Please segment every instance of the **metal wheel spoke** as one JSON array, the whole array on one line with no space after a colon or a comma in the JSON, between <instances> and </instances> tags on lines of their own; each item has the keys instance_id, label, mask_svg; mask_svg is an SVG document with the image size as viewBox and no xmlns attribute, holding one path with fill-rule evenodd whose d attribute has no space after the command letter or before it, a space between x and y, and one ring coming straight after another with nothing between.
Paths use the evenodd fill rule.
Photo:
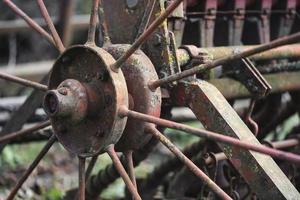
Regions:
<instances>
[{"instance_id":1,"label":"metal wheel spoke","mask_svg":"<svg viewBox=\"0 0 300 200\"><path fill-rule=\"evenodd\" d=\"M98 154L97 156L93 156L90 162L89 163L89 164L85 173L85 178L86 182L88 180L95 165L97 161L98 157Z\"/></svg>"},{"instance_id":2,"label":"metal wheel spoke","mask_svg":"<svg viewBox=\"0 0 300 200\"><path fill-rule=\"evenodd\" d=\"M141 200L141 199L140 195L139 195L137 190L131 181L122 164L117 154L114 149L114 145L110 145L107 149L107 152L108 154L111 158L113 163L123 180L128 189L132 195L134 199L135 200Z\"/></svg>"},{"instance_id":3,"label":"metal wheel spoke","mask_svg":"<svg viewBox=\"0 0 300 200\"><path fill-rule=\"evenodd\" d=\"M51 32L52 36L57 48L61 54L65 49L65 48L62 42L60 37L57 32L55 27L50 16L44 3L43 0L37 0L42 16L43 14L44 19L47 24L49 29Z\"/></svg>"},{"instance_id":4,"label":"metal wheel spoke","mask_svg":"<svg viewBox=\"0 0 300 200\"><path fill-rule=\"evenodd\" d=\"M88 36L87 43L95 44L95 35L98 16L98 12L100 1L101 0L93 0L93 3L90 16L90 21L89 25Z\"/></svg>"},{"instance_id":5,"label":"metal wheel spoke","mask_svg":"<svg viewBox=\"0 0 300 200\"><path fill-rule=\"evenodd\" d=\"M16 76L10 75L6 73L0 72L0 79L3 79L20 84L24 86L31 87L35 89L42 90L42 91L46 91L48 90L48 86L35 82L24 79Z\"/></svg>"},{"instance_id":6,"label":"metal wheel spoke","mask_svg":"<svg viewBox=\"0 0 300 200\"><path fill-rule=\"evenodd\" d=\"M136 189L137 187L136 180L134 171L133 156L133 151L131 150L124 152L125 157L126 161L127 168L128 174L132 182Z\"/></svg>"},{"instance_id":7,"label":"metal wheel spoke","mask_svg":"<svg viewBox=\"0 0 300 200\"><path fill-rule=\"evenodd\" d=\"M151 89L157 89L155 88L159 87L164 84L179 80L197 73L200 73L218 66L223 65L232 61L247 57L275 48L281 46L294 43L299 41L300 39L300 32L291 35L274 40L271 42L264 44L258 46L244 51L239 53L237 53L217 59L211 62L206 63L192 68L176 74L157 80L154 81L148 84Z\"/></svg>"},{"instance_id":8,"label":"metal wheel spoke","mask_svg":"<svg viewBox=\"0 0 300 200\"><path fill-rule=\"evenodd\" d=\"M153 14L153 11L157 1L155 0L149 0L147 4L145 12L143 17L142 22L139 27L138 33L135 39L136 40L144 33L148 26L150 22L150 20Z\"/></svg>"},{"instance_id":9,"label":"metal wheel spoke","mask_svg":"<svg viewBox=\"0 0 300 200\"><path fill-rule=\"evenodd\" d=\"M86 159L81 157L78 157L79 163L79 200L85 200L85 163Z\"/></svg>"},{"instance_id":10,"label":"metal wheel spoke","mask_svg":"<svg viewBox=\"0 0 300 200\"><path fill-rule=\"evenodd\" d=\"M245 149L250 150L268 155L272 156L272 157L280 159L289 161L295 163L300 164L300 156L296 154L274 149L263 145L257 145L251 144L245 141L243 141L224 135L210 131L195 128L182 124L163 119L144 114L123 108L119 111L121 116L126 116L156 124L162 126L179 130L201 137L207 138L207 139L239 147Z\"/></svg>"},{"instance_id":11,"label":"metal wheel spoke","mask_svg":"<svg viewBox=\"0 0 300 200\"><path fill-rule=\"evenodd\" d=\"M49 33L48 33L40 26L31 18L26 14L17 6L10 0L4 0L2 1L6 4L19 16L32 28L38 33L44 37L51 43L55 45L55 43L53 39Z\"/></svg>"},{"instance_id":12,"label":"metal wheel spoke","mask_svg":"<svg viewBox=\"0 0 300 200\"><path fill-rule=\"evenodd\" d=\"M18 191L22 186L24 182L25 182L32 172L37 166L41 160L46 154L52 146L56 140L56 136L54 135L51 136L51 137L43 148L40 152L35 159L24 173L21 178L20 178L15 186L11 191L8 197L7 196L7 200L13 200Z\"/></svg>"},{"instance_id":13,"label":"metal wheel spoke","mask_svg":"<svg viewBox=\"0 0 300 200\"><path fill-rule=\"evenodd\" d=\"M50 121L45 121L47 122L44 122L34 126L27 129L21 130L16 132L8 133L7 135L0 137L0 143L7 142L10 140L14 139L21 136L26 135L38 130L46 127L50 125L51 125Z\"/></svg>"},{"instance_id":14,"label":"metal wheel spoke","mask_svg":"<svg viewBox=\"0 0 300 200\"><path fill-rule=\"evenodd\" d=\"M178 159L182 162L198 177L206 184L207 184L210 189L217 195L221 198L224 199L233 199L229 196L201 170L188 158L167 138L154 127L154 125L147 127L147 132L149 132L167 147Z\"/></svg>"},{"instance_id":15,"label":"metal wheel spoke","mask_svg":"<svg viewBox=\"0 0 300 200\"><path fill-rule=\"evenodd\" d=\"M152 22L146 30L131 46L116 62L112 67L116 72L122 65L136 50L140 48L140 47L145 41L156 29L156 28L160 26L163 22L179 5L184 0L175 0L171 5L166 8L165 12L164 12L157 18Z\"/></svg>"},{"instance_id":16,"label":"metal wheel spoke","mask_svg":"<svg viewBox=\"0 0 300 200\"><path fill-rule=\"evenodd\" d=\"M71 24L71 19L73 15L75 10L75 6L76 2L73 0L64 0L60 1L60 9L59 16L60 22L57 27L58 32L62 40L62 42L65 46L69 46L73 36L72 34L74 29L72 25Z\"/></svg>"}]
</instances>

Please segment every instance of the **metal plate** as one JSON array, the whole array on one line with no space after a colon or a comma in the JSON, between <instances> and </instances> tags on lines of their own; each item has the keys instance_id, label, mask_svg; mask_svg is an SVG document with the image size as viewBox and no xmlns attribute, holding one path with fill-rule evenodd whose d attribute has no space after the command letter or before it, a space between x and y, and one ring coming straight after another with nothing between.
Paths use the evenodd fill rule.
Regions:
<instances>
[{"instance_id":1,"label":"metal plate","mask_svg":"<svg viewBox=\"0 0 300 200\"><path fill-rule=\"evenodd\" d=\"M161 93L160 88L152 92L148 87L149 81L158 79L155 69L149 58L140 50L138 50L126 61L122 67L122 70L125 77L128 90L129 94L130 104L130 109L143 113L157 117L161 116L160 115L161 107ZM138 149L146 144L150 140L151 136L150 134L144 133L144 129L147 122L143 122L132 118L129 118L127 122L123 135L118 143L117 142L116 149L119 151L134 150ZM131 46L129 45L112 45L105 48L116 60Z\"/></svg>"}]
</instances>

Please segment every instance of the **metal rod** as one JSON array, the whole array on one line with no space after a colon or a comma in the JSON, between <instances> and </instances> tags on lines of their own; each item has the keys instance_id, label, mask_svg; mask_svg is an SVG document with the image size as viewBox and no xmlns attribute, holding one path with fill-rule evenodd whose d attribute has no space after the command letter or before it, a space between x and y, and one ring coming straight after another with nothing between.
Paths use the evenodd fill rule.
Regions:
<instances>
[{"instance_id":1,"label":"metal rod","mask_svg":"<svg viewBox=\"0 0 300 200\"><path fill-rule=\"evenodd\" d=\"M146 132L150 133L160 141L182 162L190 169L192 173L193 173L199 178L218 196L223 199L233 199L227 194L213 181L201 170L188 158L167 138L152 125L151 127L151 125L146 128Z\"/></svg>"},{"instance_id":2,"label":"metal rod","mask_svg":"<svg viewBox=\"0 0 300 200\"><path fill-rule=\"evenodd\" d=\"M293 147L299 145L299 140L297 139L287 139L287 140L272 142L269 143L271 144L273 148L277 149L281 149Z\"/></svg>"},{"instance_id":3,"label":"metal rod","mask_svg":"<svg viewBox=\"0 0 300 200\"><path fill-rule=\"evenodd\" d=\"M90 16L90 22L89 26L88 35L87 43L95 44L95 35L97 23L98 12L100 0L93 0L93 3Z\"/></svg>"},{"instance_id":4,"label":"metal rod","mask_svg":"<svg viewBox=\"0 0 300 200\"><path fill-rule=\"evenodd\" d=\"M135 38L136 41L143 33L144 33L148 26L150 22L150 20L153 14L153 11L155 7L155 5L157 1L155 0L149 0L147 3L146 8L144 12L144 14L141 21L137 34Z\"/></svg>"},{"instance_id":5,"label":"metal rod","mask_svg":"<svg viewBox=\"0 0 300 200\"><path fill-rule=\"evenodd\" d=\"M101 37L99 37L99 41L102 46L106 46L110 44L111 44L111 40L110 38L108 29L107 24L105 18L104 8L102 2L101 4L101 0L100 0L99 11L99 24L102 35L101 33Z\"/></svg>"},{"instance_id":6,"label":"metal rod","mask_svg":"<svg viewBox=\"0 0 300 200\"><path fill-rule=\"evenodd\" d=\"M35 82L24 79L14 76L10 75L6 73L0 72L0 78L3 79L20 84L28 87L32 87L32 88L44 91L47 91L48 90L48 86Z\"/></svg>"},{"instance_id":7,"label":"metal rod","mask_svg":"<svg viewBox=\"0 0 300 200\"><path fill-rule=\"evenodd\" d=\"M272 156L272 157L296 163L296 164L300 164L300 156L295 154L274 149L261 145L254 145L249 143L245 141L241 141L237 139L228 136L213 132L201 129L198 129L182 124L159 118L148 115L133 111L124 107L119 110L120 116L126 116L156 124L162 126L179 130L190 133L197 136L206 138L210 140L216 141L235 146L245 149L254 151Z\"/></svg>"},{"instance_id":8,"label":"metal rod","mask_svg":"<svg viewBox=\"0 0 300 200\"><path fill-rule=\"evenodd\" d=\"M30 30L32 30L31 29L23 19L14 19L16 20L12 20L6 21L0 20L0 34L6 34L18 32L18 33L22 32L26 32ZM75 15L71 17L70 22L71 27L75 30L84 30L88 29L90 16L88 15ZM33 19L38 25L42 27L46 26L46 24L42 18L33 18ZM54 22L54 24L57 24L60 20L60 18L56 17L53 16L52 18Z\"/></svg>"},{"instance_id":9,"label":"metal rod","mask_svg":"<svg viewBox=\"0 0 300 200\"><path fill-rule=\"evenodd\" d=\"M109 145L107 149L107 152L108 154L111 158L113 163L123 180L128 189L132 195L134 199L135 200L141 200L141 198L132 182L131 181L122 164L117 154L114 149L114 145Z\"/></svg>"},{"instance_id":10,"label":"metal rod","mask_svg":"<svg viewBox=\"0 0 300 200\"><path fill-rule=\"evenodd\" d=\"M15 132L10 133L4 136L0 137L0 143L8 142L9 141L18 137L29 134L35 131L37 131L50 125L51 125L50 121L45 121L47 122L44 122L34 126L27 129L22 130Z\"/></svg>"},{"instance_id":11,"label":"metal rod","mask_svg":"<svg viewBox=\"0 0 300 200\"><path fill-rule=\"evenodd\" d=\"M74 15L76 3L74 0L61 0L60 2L59 21L58 19L59 23L57 25L57 30L60 36L61 36L62 42L65 46L69 46L73 36L74 29L71 22L72 22L72 16Z\"/></svg>"},{"instance_id":12,"label":"metal rod","mask_svg":"<svg viewBox=\"0 0 300 200\"><path fill-rule=\"evenodd\" d=\"M168 76L168 77L153 81L153 82L149 83L149 86L152 90L157 88L164 84L179 80L192 75L198 73L211 69L218 66L223 65L232 61L251 56L255 54L263 52L277 47L285 45L294 43L300 40L300 32L294 34L277 39L270 42L266 44L263 44L253 48L246 50L242 52L238 52L215 60L192 68L176 74Z\"/></svg>"},{"instance_id":13,"label":"metal rod","mask_svg":"<svg viewBox=\"0 0 300 200\"><path fill-rule=\"evenodd\" d=\"M53 39L49 33L48 33L33 20L26 14L17 6L12 2L9 0L3 0L3 2L9 6L14 12L24 20L26 21L26 23L38 33L43 36L51 43L55 45L55 43Z\"/></svg>"},{"instance_id":14,"label":"metal rod","mask_svg":"<svg viewBox=\"0 0 300 200\"><path fill-rule=\"evenodd\" d=\"M165 12L164 12L157 18L152 22L146 30L131 46L112 66L113 71L117 71L128 58L142 45L145 41L163 22L179 5L184 0L175 0L171 5L166 8Z\"/></svg>"},{"instance_id":15,"label":"metal rod","mask_svg":"<svg viewBox=\"0 0 300 200\"><path fill-rule=\"evenodd\" d=\"M24 182L25 182L32 172L34 170L41 160L46 154L49 150L56 140L56 136L54 135L51 136L51 137L43 148L32 163L29 167L24 173L18 181L14 188L11 191L9 195L6 200L13 200L18 191L22 186Z\"/></svg>"},{"instance_id":16,"label":"metal rod","mask_svg":"<svg viewBox=\"0 0 300 200\"><path fill-rule=\"evenodd\" d=\"M132 182L136 189L137 187L136 180L134 171L133 156L133 151L131 150L124 152L125 157L126 161L128 174Z\"/></svg>"},{"instance_id":17,"label":"metal rod","mask_svg":"<svg viewBox=\"0 0 300 200\"><path fill-rule=\"evenodd\" d=\"M272 142L270 142L266 145L270 144L271 147L275 149L281 149L293 147L299 145L299 140L297 139L287 139L287 140ZM206 165L214 165L216 161L226 160L227 159L226 155L222 152L211 155L210 153L209 153L204 156L204 160Z\"/></svg>"},{"instance_id":18,"label":"metal rod","mask_svg":"<svg viewBox=\"0 0 300 200\"><path fill-rule=\"evenodd\" d=\"M42 16L43 14L44 19L47 24L50 31L51 31L52 37L60 53L62 53L65 49L65 48L62 42L60 37L57 32L55 27L51 18L43 1L44 0L37 0Z\"/></svg>"},{"instance_id":19,"label":"metal rod","mask_svg":"<svg viewBox=\"0 0 300 200\"><path fill-rule=\"evenodd\" d=\"M260 53L255 54L249 57L250 59L255 61L266 60L276 59L295 58L299 58L300 56L300 45L298 44L294 44L292 45L287 45L268 50ZM199 52L205 52L215 60L221 58L225 56L229 56L235 52L241 51L245 51L250 49L258 47L260 45L252 45L248 46L231 46L217 47L199 48Z\"/></svg>"},{"instance_id":20,"label":"metal rod","mask_svg":"<svg viewBox=\"0 0 300 200\"><path fill-rule=\"evenodd\" d=\"M85 178L86 182L88 180L95 165L97 161L98 157L98 154L97 156L93 156L89 163L89 164L85 173Z\"/></svg>"},{"instance_id":21,"label":"metal rod","mask_svg":"<svg viewBox=\"0 0 300 200\"><path fill-rule=\"evenodd\" d=\"M79 195L79 200L85 200L85 181L86 183L85 174L85 164L86 158L85 158L78 156L79 164L78 170L79 172L78 171L79 178L78 176L79 184L79 188L78 193L79 193L78 197Z\"/></svg>"}]
</instances>

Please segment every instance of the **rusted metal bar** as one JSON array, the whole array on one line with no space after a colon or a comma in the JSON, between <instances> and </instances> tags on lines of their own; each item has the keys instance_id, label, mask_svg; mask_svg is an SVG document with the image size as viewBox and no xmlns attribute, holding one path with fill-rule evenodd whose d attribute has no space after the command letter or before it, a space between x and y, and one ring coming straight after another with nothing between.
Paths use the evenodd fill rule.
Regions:
<instances>
[{"instance_id":1,"label":"rusted metal bar","mask_svg":"<svg viewBox=\"0 0 300 200\"><path fill-rule=\"evenodd\" d=\"M87 181L89 178L96 163L98 158L98 156L93 156L89 163L89 164L85 173L85 180Z\"/></svg>"},{"instance_id":2,"label":"rusted metal bar","mask_svg":"<svg viewBox=\"0 0 300 200\"><path fill-rule=\"evenodd\" d=\"M0 137L0 143L7 142L18 137L26 135L31 133L35 131L37 131L50 125L51 125L50 121L45 121L47 122L44 122L34 126L27 129L21 130L16 132L10 133L4 136Z\"/></svg>"},{"instance_id":3,"label":"rusted metal bar","mask_svg":"<svg viewBox=\"0 0 300 200\"><path fill-rule=\"evenodd\" d=\"M268 74L264 75L264 77L271 86L272 88L271 93L282 93L288 91L295 91L300 90L300 81L299 83L300 72L282 72L284 73L274 74ZM214 79L208 80L208 82L214 85L222 94L226 99L231 99L244 98L251 97L251 95L244 85L237 81L233 79L227 78L222 78L220 79Z\"/></svg>"},{"instance_id":4,"label":"rusted metal bar","mask_svg":"<svg viewBox=\"0 0 300 200\"><path fill-rule=\"evenodd\" d=\"M1 72L0 73L0 78L3 79L20 84L24 86L32 87L32 88L44 91L47 91L48 90L48 86L35 82L24 79L14 76Z\"/></svg>"},{"instance_id":5,"label":"rusted metal bar","mask_svg":"<svg viewBox=\"0 0 300 200\"><path fill-rule=\"evenodd\" d=\"M6 199L7 200L13 200L15 196L19 190L22 186L24 182L25 182L32 172L34 170L41 160L46 154L52 146L56 140L56 136L54 135L52 135L48 142L46 144L40 152L32 163L24 173L18 181L14 188L11 191L9 195Z\"/></svg>"},{"instance_id":6,"label":"rusted metal bar","mask_svg":"<svg viewBox=\"0 0 300 200\"><path fill-rule=\"evenodd\" d=\"M154 193L156 193L156 190L170 172L180 169L183 165L183 163L174 156L171 157L163 161L160 165L155 167L154 169L140 185L139 183L139 188L144 198L145 194L146 196L145 200L146 199L150 199L152 198ZM190 159L195 155L198 153L203 151L205 147L205 144L206 140L200 140L198 141L185 147L182 151L182 152L186 157Z\"/></svg>"},{"instance_id":7,"label":"rusted metal bar","mask_svg":"<svg viewBox=\"0 0 300 200\"><path fill-rule=\"evenodd\" d=\"M78 170L79 178L78 176L79 183L79 187L78 192L79 196L79 200L85 200L85 166L86 158L80 157L78 157L79 163Z\"/></svg>"},{"instance_id":8,"label":"rusted metal bar","mask_svg":"<svg viewBox=\"0 0 300 200\"><path fill-rule=\"evenodd\" d=\"M134 171L133 156L133 151L131 150L124 152L124 154L126 161L128 174L132 182L136 189L137 187L137 185Z\"/></svg>"},{"instance_id":9,"label":"rusted metal bar","mask_svg":"<svg viewBox=\"0 0 300 200\"><path fill-rule=\"evenodd\" d=\"M271 142L272 147L276 149L281 149L293 147L299 145L299 140L294 138L293 139L289 139L281 141Z\"/></svg>"},{"instance_id":10,"label":"rusted metal bar","mask_svg":"<svg viewBox=\"0 0 300 200\"><path fill-rule=\"evenodd\" d=\"M299 146L299 140L297 139L287 139L287 140L272 142L268 142L272 148L279 149L283 149L297 146L298 144ZM217 153L212 156L209 154L205 154L203 158L204 158L204 160L205 164L209 166L214 165L216 161L226 160L227 159L226 155L222 152L218 153Z\"/></svg>"},{"instance_id":11,"label":"rusted metal bar","mask_svg":"<svg viewBox=\"0 0 300 200\"><path fill-rule=\"evenodd\" d=\"M88 32L88 36L87 43L91 43L94 44L95 42L95 35L97 23L98 12L100 0L93 0L93 3L91 11L90 20L89 28Z\"/></svg>"},{"instance_id":12,"label":"rusted metal bar","mask_svg":"<svg viewBox=\"0 0 300 200\"><path fill-rule=\"evenodd\" d=\"M147 5L145 9L146 9L143 16L138 30L137 35L135 39L136 40L144 33L148 26L150 22L151 17L153 13L154 8L157 1L155 0L149 0L147 3Z\"/></svg>"},{"instance_id":13,"label":"rusted metal bar","mask_svg":"<svg viewBox=\"0 0 300 200\"><path fill-rule=\"evenodd\" d=\"M113 164L107 165L104 169L100 170L88 180L86 191L86 195L88 199L93 199L97 198L102 191L110 184L120 177L120 176L116 168ZM148 156L150 152L152 152L158 141L154 138L142 148L137 151L133 154L133 158L134 162L133 163L135 167L139 165L141 161L143 161ZM124 155L122 155L120 159L121 163L126 166L126 160ZM67 195L69 194L68 192Z\"/></svg>"},{"instance_id":14,"label":"rusted metal bar","mask_svg":"<svg viewBox=\"0 0 300 200\"><path fill-rule=\"evenodd\" d=\"M44 3L44 0L37 0L41 13L44 18L44 19L47 24L50 31L51 31L52 37L60 53L62 53L65 49L65 48L62 42L60 37L57 32L52 20L50 16Z\"/></svg>"},{"instance_id":15,"label":"rusted metal bar","mask_svg":"<svg viewBox=\"0 0 300 200\"><path fill-rule=\"evenodd\" d=\"M296 33L291 35L274 40L271 42L257 46L257 47L249 49L239 53L235 53L231 55L223 57L219 59L214 60L214 61L203 64L184 71L158 80L154 80L153 82L149 83L149 87L152 89L157 89L155 88L159 87L164 84L179 80L197 73L203 72L207 70L211 69L215 67L229 63L232 61L251 56L255 54L263 52L277 47L285 45L294 43L300 40L300 33Z\"/></svg>"},{"instance_id":16,"label":"rusted metal bar","mask_svg":"<svg viewBox=\"0 0 300 200\"><path fill-rule=\"evenodd\" d=\"M69 45L72 40L74 27L72 23L72 17L74 14L76 1L74 0L61 0L60 3L59 20L57 26L58 32L62 40L62 42L65 46L69 46Z\"/></svg>"},{"instance_id":17,"label":"rusted metal bar","mask_svg":"<svg viewBox=\"0 0 300 200\"><path fill-rule=\"evenodd\" d=\"M164 12L157 18L152 22L146 30L131 46L116 62L111 68L115 70L113 71L117 71L128 58L135 52L156 29L156 28L160 26L160 24L164 22L164 21L179 5L184 0L175 0L171 5L166 8L165 12Z\"/></svg>"},{"instance_id":18,"label":"rusted metal bar","mask_svg":"<svg viewBox=\"0 0 300 200\"><path fill-rule=\"evenodd\" d=\"M51 43L55 45L55 43L53 39L49 33L48 33L34 21L26 14L17 6L10 0L3 0L3 2L9 6L15 13L26 21L28 25L32 28L38 33L43 36Z\"/></svg>"},{"instance_id":19,"label":"rusted metal bar","mask_svg":"<svg viewBox=\"0 0 300 200\"><path fill-rule=\"evenodd\" d=\"M141 199L140 195L139 195L137 190L131 181L122 164L120 161L120 160L114 149L114 145L111 145L107 148L107 152L109 156L110 156L112 160L114 165L120 174L126 186L132 195L134 199L135 200L141 200Z\"/></svg>"},{"instance_id":20,"label":"rusted metal bar","mask_svg":"<svg viewBox=\"0 0 300 200\"><path fill-rule=\"evenodd\" d=\"M249 57L251 60L256 61L266 60L277 59L298 58L300 57L300 45L298 44L294 44L290 45L287 45L268 50L260 53L255 54ZM198 48L197 52L200 52L208 54L211 59L216 60L225 57L229 56L237 52L241 52L246 51L253 48L256 48L260 45L252 45L248 46L246 45L244 46L230 46L216 47ZM179 62L184 64L191 60L189 53L184 49L178 49L177 52Z\"/></svg>"},{"instance_id":21,"label":"rusted metal bar","mask_svg":"<svg viewBox=\"0 0 300 200\"><path fill-rule=\"evenodd\" d=\"M300 156L295 154L278 150L273 149L262 145L257 145L249 143L250 142L241 141L232 137L231 137L210 131L205 130L201 129L198 129L182 124L159 118L133 111L123 107L119 112L121 116L125 116L130 117L162 126L179 130L193 134L193 135L206 138L210 140L219 142L239 147L245 149L250 150L264 154L272 156L272 157L300 164Z\"/></svg>"},{"instance_id":22,"label":"rusted metal bar","mask_svg":"<svg viewBox=\"0 0 300 200\"><path fill-rule=\"evenodd\" d=\"M233 199L229 196L214 182L201 170L188 158L167 138L152 125L152 126L147 127L147 132L150 133L166 146L178 159L182 162L199 178L218 196L223 199L228 199L226 200Z\"/></svg>"},{"instance_id":23,"label":"rusted metal bar","mask_svg":"<svg viewBox=\"0 0 300 200\"><path fill-rule=\"evenodd\" d=\"M194 113L207 130L220 133L224 136L232 139L234 138L249 146L256 146L261 147L262 153L266 153L268 156L256 153L256 150L250 148L247 150L234 145L230 145L221 142L217 142L218 145L227 156L231 163L260 199L271 199L275 193L277 197L276 199L295 199L300 198L300 194L270 156L273 156L275 158L281 157L285 152L266 147L260 144L256 137L254 135L244 123L224 97L214 86L205 81L194 80L189 82L180 82L176 88L182 93L184 90L184 95L180 95L186 98L185 105L189 106ZM265 192L266 184L268 189L268 193ZM293 154L293 156L299 157L299 155Z\"/></svg>"}]
</instances>

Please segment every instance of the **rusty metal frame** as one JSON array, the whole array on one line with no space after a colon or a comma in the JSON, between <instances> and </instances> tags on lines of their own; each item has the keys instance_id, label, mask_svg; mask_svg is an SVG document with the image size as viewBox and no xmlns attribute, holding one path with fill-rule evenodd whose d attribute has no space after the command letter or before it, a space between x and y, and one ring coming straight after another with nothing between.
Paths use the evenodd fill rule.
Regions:
<instances>
[{"instance_id":1,"label":"rusty metal frame","mask_svg":"<svg viewBox=\"0 0 300 200\"><path fill-rule=\"evenodd\" d=\"M246 141L253 144L259 144L257 139L240 118L223 96L214 86L205 81L198 81L197 80L190 82L184 82L180 83L174 95L175 99L179 99L178 103L189 106L204 126L209 130L218 132L222 132L227 135L238 138L242 141ZM219 145L233 165L239 172L245 180L261 199L273 199L276 195L276 199L295 199L300 198L300 194L295 188L273 160L271 157L259 154L249 151L242 150L238 148L218 143ZM179 96L175 94L185 94Z\"/></svg>"}]
</instances>

